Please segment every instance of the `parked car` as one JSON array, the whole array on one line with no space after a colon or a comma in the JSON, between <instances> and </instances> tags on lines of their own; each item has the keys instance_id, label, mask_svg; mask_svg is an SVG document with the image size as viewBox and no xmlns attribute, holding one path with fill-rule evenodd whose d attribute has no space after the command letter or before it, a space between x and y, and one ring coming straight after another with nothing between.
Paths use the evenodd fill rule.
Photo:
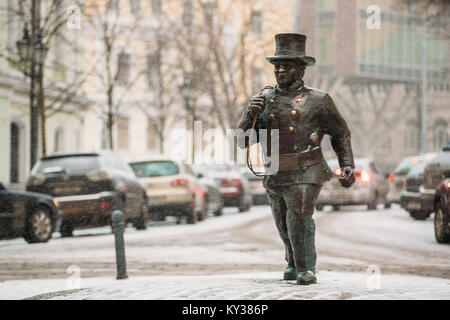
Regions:
<instances>
[{"instance_id":1,"label":"parked car","mask_svg":"<svg viewBox=\"0 0 450 320\"><path fill-rule=\"evenodd\" d=\"M206 211L208 214L212 214L216 216L219 216L223 214L224 198L222 194L219 189L219 186L215 180L207 175L207 170L204 170L203 165L190 165L191 169L195 174L197 178L199 183L203 189L205 193L204 199L205 201Z\"/></svg>"},{"instance_id":2,"label":"parked car","mask_svg":"<svg viewBox=\"0 0 450 320\"><path fill-rule=\"evenodd\" d=\"M145 191L129 166L114 152L107 150L96 152L79 152L55 154L43 157L35 164L27 183L27 190L51 195L59 202L62 215L61 236L71 236L74 228L81 228L111 225L111 215L114 210L122 210L127 222L131 222L137 230L146 229L147 211L147 201Z\"/></svg>"},{"instance_id":3,"label":"parked car","mask_svg":"<svg viewBox=\"0 0 450 320\"><path fill-rule=\"evenodd\" d=\"M446 174L446 179L442 181L436 190L434 203L435 209L434 222L435 236L437 243L450 243L450 175Z\"/></svg>"},{"instance_id":4,"label":"parked car","mask_svg":"<svg viewBox=\"0 0 450 320\"><path fill-rule=\"evenodd\" d=\"M435 157L428 162L424 169L423 184L420 188L420 194L423 201L433 207L434 202L435 198L436 189L441 182L446 177L450 175L450 146L443 148L442 152L437 153Z\"/></svg>"},{"instance_id":5,"label":"parked car","mask_svg":"<svg viewBox=\"0 0 450 320\"><path fill-rule=\"evenodd\" d=\"M405 188L401 191L401 201L400 203L401 207L408 211L411 217L418 220L423 220L429 217L432 212L433 212L434 208L432 199L425 199L421 197L420 188L422 187L423 183L424 170L428 162L421 162L410 170L406 178Z\"/></svg>"},{"instance_id":6,"label":"parked car","mask_svg":"<svg viewBox=\"0 0 450 320\"><path fill-rule=\"evenodd\" d=\"M325 205L332 205L334 210L339 210L341 205L367 205L368 210L376 210L377 204L381 203L387 206L388 204L387 198L388 186L388 182L380 170L378 165L371 159L360 158L355 160L355 169L356 181L352 188L343 188L339 183L338 178L341 174L341 170L337 159L328 161L328 165L335 173L332 179L323 186L318 198L316 205L316 210L322 210Z\"/></svg>"},{"instance_id":7,"label":"parked car","mask_svg":"<svg viewBox=\"0 0 450 320\"><path fill-rule=\"evenodd\" d=\"M428 153L428 154L409 156L403 159L397 166L394 170L393 173L389 174L389 191L387 195L387 200L389 204L395 203L400 204L401 202L401 193L405 186L406 182L406 178L411 169L412 169L419 164L427 161L434 157L435 153Z\"/></svg>"},{"instance_id":8,"label":"parked car","mask_svg":"<svg viewBox=\"0 0 450 320\"><path fill-rule=\"evenodd\" d=\"M251 193L252 195L252 201L254 205L260 205L269 204L269 201L266 190L263 186L263 177L254 175L247 167L241 169L241 174L249 181ZM263 171L263 169L255 169L258 171Z\"/></svg>"},{"instance_id":9,"label":"parked car","mask_svg":"<svg viewBox=\"0 0 450 320\"><path fill-rule=\"evenodd\" d=\"M252 196L249 181L239 172L239 168L225 164L204 164L203 168L205 175L214 179L219 185L219 190L222 194L224 198L224 205L227 207L238 207L240 212L248 211L252 205Z\"/></svg>"},{"instance_id":10,"label":"parked car","mask_svg":"<svg viewBox=\"0 0 450 320\"><path fill-rule=\"evenodd\" d=\"M193 171L188 165L181 161L175 161L164 157L159 158L147 159L140 161L129 162L131 167L146 189L149 209L153 220L163 220L168 216L173 216L177 217L179 222L182 217L186 218L187 223L192 224L198 221L206 218L204 199L204 190L200 185Z\"/></svg>"},{"instance_id":11,"label":"parked car","mask_svg":"<svg viewBox=\"0 0 450 320\"><path fill-rule=\"evenodd\" d=\"M23 236L25 240L29 243L46 242L50 239L53 232L58 230L61 218L61 214L58 208L58 202L48 195L36 193L11 190L6 188L0 182L0 236L7 237Z\"/></svg>"}]
</instances>

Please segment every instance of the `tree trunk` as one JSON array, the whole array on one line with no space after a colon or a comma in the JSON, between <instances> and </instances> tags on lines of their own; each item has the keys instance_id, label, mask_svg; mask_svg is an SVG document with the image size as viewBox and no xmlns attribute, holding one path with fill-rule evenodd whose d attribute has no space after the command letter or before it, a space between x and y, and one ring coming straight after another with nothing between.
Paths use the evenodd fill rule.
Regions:
<instances>
[{"instance_id":1,"label":"tree trunk","mask_svg":"<svg viewBox=\"0 0 450 320\"><path fill-rule=\"evenodd\" d=\"M43 82L44 74L44 69L42 65L40 65L38 70L39 86L39 93L38 98L39 108L41 119L41 130L42 152L42 156L46 156L46 118L45 111L44 90Z\"/></svg>"}]
</instances>

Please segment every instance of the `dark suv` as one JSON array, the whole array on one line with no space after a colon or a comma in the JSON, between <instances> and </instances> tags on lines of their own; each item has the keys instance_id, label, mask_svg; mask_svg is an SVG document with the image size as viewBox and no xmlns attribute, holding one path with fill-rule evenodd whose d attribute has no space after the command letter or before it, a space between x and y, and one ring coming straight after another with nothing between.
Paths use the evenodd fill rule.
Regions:
<instances>
[{"instance_id":1,"label":"dark suv","mask_svg":"<svg viewBox=\"0 0 450 320\"><path fill-rule=\"evenodd\" d=\"M443 180L436 190L435 198L434 202L435 208L434 224L436 241L439 243L450 243L450 174L447 174L447 179Z\"/></svg>"},{"instance_id":2,"label":"dark suv","mask_svg":"<svg viewBox=\"0 0 450 320\"><path fill-rule=\"evenodd\" d=\"M423 188L423 182L424 170L428 162L422 162L411 169L406 178L406 184L405 188L401 191L401 201L400 203L401 207L408 211L411 217L417 220L423 220L429 217L434 210L433 203L430 199L425 199L421 196L420 189Z\"/></svg>"},{"instance_id":3,"label":"dark suv","mask_svg":"<svg viewBox=\"0 0 450 320\"><path fill-rule=\"evenodd\" d=\"M436 189L441 182L447 177L450 176L450 146L444 147L442 152L437 153L435 157L427 163L424 170L423 179L423 183L420 189L420 196L423 203L427 203L429 207L433 208L433 204L435 203Z\"/></svg>"},{"instance_id":4,"label":"dark suv","mask_svg":"<svg viewBox=\"0 0 450 320\"><path fill-rule=\"evenodd\" d=\"M0 237L13 237L22 235L28 243L46 242L51 238L52 232L58 230L61 216L58 206L58 202L48 195L36 193L19 191L6 189L0 181Z\"/></svg>"},{"instance_id":5,"label":"dark suv","mask_svg":"<svg viewBox=\"0 0 450 320\"><path fill-rule=\"evenodd\" d=\"M51 195L59 203L62 214L61 232L62 236L71 236L74 228L105 226L111 223L111 213L117 209L123 212L127 221L132 223L139 230L146 229L147 209L146 193L144 189L129 166L114 152L107 150L97 152L84 152L57 154L43 157L34 166L27 184L27 190Z\"/></svg>"}]
</instances>

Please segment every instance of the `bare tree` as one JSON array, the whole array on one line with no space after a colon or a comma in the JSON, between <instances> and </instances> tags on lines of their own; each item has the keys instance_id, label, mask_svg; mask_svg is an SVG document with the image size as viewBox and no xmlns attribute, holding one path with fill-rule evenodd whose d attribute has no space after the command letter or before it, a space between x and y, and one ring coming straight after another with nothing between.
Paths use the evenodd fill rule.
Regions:
<instances>
[{"instance_id":1,"label":"bare tree","mask_svg":"<svg viewBox=\"0 0 450 320\"><path fill-rule=\"evenodd\" d=\"M407 83L386 84L373 82L351 83L346 77L334 75L319 76L312 79L311 86L321 88L330 94L347 121L352 132L352 139L355 143L356 149L360 155L367 155L381 148L386 141L379 138L385 136L386 131L398 130L399 127L405 123L399 119L404 119L417 111L417 91L417 86L414 87ZM330 155L332 155L331 150L328 150Z\"/></svg>"},{"instance_id":2,"label":"bare tree","mask_svg":"<svg viewBox=\"0 0 450 320\"><path fill-rule=\"evenodd\" d=\"M400 0L400 3L405 5L413 12L417 14L424 15L428 17L435 18L446 18L450 17L450 0L423 0L419 1L413 0Z\"/></svg>"},{"instance_id":3,"label":"bare tree","mask_svg":"<svg viewBox=\"0 0 450 320\"><path fill-rule=\"evenodd\" d=\"M67 53L71 52L71 57L82 54L82 49L73 38L75 34L66 28L68 20L72 16L67 10L70 3L81 11L83 7L82 1L52 0L37 1L33 0L20 0L13 2L7 2L2 8L8 14L8 28L13 29L25 25L32 26L32 32L42 34L42 42L50 48L50 55L53 51L58 58L46 60L45 66L40 65L37 72L40 76L38 86L39 90L38 105L40 105L42 154L46 155L46 120L59 112L67 110L66 106L71 102L79 101L83 85L87 77L85 72L73 64ZM24 67L18 60L15 46L15 42L9 42L5 50L7 59L21 71ZM64 74L63 79L44 75L45 70L55 73ZM33 1L36 9L33 14ZM61 60L61 55L66 57Z\"/></svg>"},{"instance_id":4,"label":"bare tree","mask_svg":"<svg viewBox=\"0 0 450 320\"><path fill-rule=\"evenodd\" d=\"M135 66L134 74L131 71L131 53L125 50L125 48L133 48L129 45L139 30L140 15L127 14L122 6L123 2L119 1L97 1L91 0L86 3L84 13L84 17L88 26L88 31L94 46L99 43L99 49L92 49L88 55L88 59L94 63L92 75L90 83L95 87L91 89L91 95L97 97L100 103L102 108L100 112L106 123L109 149L114 149L113 129L117 119L120 115L121 107L131 97L131 91L141 76L145 74L145 70L141 68L139 63L132 64ZM139 61L141 57L134 55L135 61ZM101 101L105 102L103 105Z\"/></svg>"},{"instance_id":5,"label":"bare tree","mask_svg":"<svg viewBox=\"0 0 450 320\"><path fill-rule=\"evenodd\" d=\"M435 38L449 38L450 36L449 24L450 14L450 0L423 0L419 1L409 0L398 0L394 3L399 7L402 6L408 10L411 13L419 17L423 17L426 21L428 28L427 32L431 33Z\"/></svg>"},{"instance_id":6,"label":"bare tree","mask_svg":"<svg viewBox=\"0 0 450 320\"><path fill-rule=\"evenodd\" d=\"M162 9L154 13L154 18L153 25L145 31L149 37L147 54L145 58L146 62L145 68L146 82L149 93L139 104L142 111L146 114L147 118L154 121L158 142L158 147L161 154L165 152L164 145L166 134L171 125L182 117L180 112L173 110L179 99L178 89L181 72L180 63L178 59L180 52L175 52L177 40L177 30L179 30L178 20L173 21Z\"/></svg>"},{"instance_id":7,"label":"bare tree","mask_svg":"<svg viewBox=\"0 0 450 320\"><path fill-rule=\"evenodd\" d=\"M253 94L249 80L250 72L254 64L255 53L265 46L262 42L254 42L250 47L250 28L254 6L257 1L253 0L244 2L235 0L225 1L215 1L195 0L193 5L196 7L195 12L199 12L201 17L197 19L187 28L178 31L178 50L183 52L182 67L185 72L185 77L193 77L196 89L196 98L205 97L209 99L209 108L201 110L193 110L197 118L201 118L203 113L208 118L214 117L223 131L234 126L237 122L247 102L248 97ZM239 16L233 16L233 9L236 5L241 9Z\"/></svg>"}]
</instances>

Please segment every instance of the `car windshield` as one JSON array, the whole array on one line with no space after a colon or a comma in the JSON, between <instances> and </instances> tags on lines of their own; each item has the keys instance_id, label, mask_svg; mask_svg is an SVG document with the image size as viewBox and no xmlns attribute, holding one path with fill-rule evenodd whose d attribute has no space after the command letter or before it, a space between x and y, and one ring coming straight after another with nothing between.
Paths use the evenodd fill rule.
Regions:
<instances>
[{"instance_id":1,"label":"car windshield","mask_svg":"<svg viewBox=\"0 0 450 320\"><path fill-rule=\"evenodd\" d=\"M356 171L361 170L367 170L369 166L369 161L366 159L355 159L355 169ZM339 163L337 159L334 159L327 161L328 165L332 171L334 171L339 168Z\"/></svg>"},{"instance_id":2,"label":"car windshield","mask_svg":"<svg viewBox=\"0 0 450 320\"><path fill-rule=\"evenodd\" d=\"M194 168L196 172L200 172L205 175L207 176L212 175L214 175L214 173L225 173L233 171L233 169L231 166L223 164L224 165L208 165L210 164L206 165L195 166L195 168Z\"/></svg>"},{"instance_id":3,"label":"car windshield","mask_svg":"<svg viewBox=\"0 0 450 320\"><path fill-rule=\"evenodd\" d=\"M417 156L413 156L415 157L408 157L402 160L397 166L394 171L394 174L399 175L407 175L412 168L423 161L423 159Z\"/></svg>"},{"instance_id":4,"label":"car windshield","mask_svg":"<svg viewBox=\"0 0 450 320\"><path fill-rule=\"evenodd\" d=\"M98 155L81 155L79 156L75 156L59 157L43 159L39 162L35 173L43 174L53 172L64 171L68 173L79 173L88 172L99 168L100 164Z\"/></svg>"},{"instance_id":5,"label":"car windshield","mask_svg":"<svg viewBox=\"0 0 450 320\"><path fill-rule=\"evenodd\" d=\"M428 163L424 161L419 163L409 170L408 176L417 176L423 174L425 168L427 164Z\"/></svg>"},{"instance_id":6,"label":"car windshield","mask_svg":"<svg viewBox=\"0 0 450 320\"><path fill-rule=\"evenodd\" d=\"M141 178L146 177L171 176L179 174L179 169L177 164L172 161L152 161L150 162L131 163L130 165L137 177Z\"/></svg>"}]
</instances>

